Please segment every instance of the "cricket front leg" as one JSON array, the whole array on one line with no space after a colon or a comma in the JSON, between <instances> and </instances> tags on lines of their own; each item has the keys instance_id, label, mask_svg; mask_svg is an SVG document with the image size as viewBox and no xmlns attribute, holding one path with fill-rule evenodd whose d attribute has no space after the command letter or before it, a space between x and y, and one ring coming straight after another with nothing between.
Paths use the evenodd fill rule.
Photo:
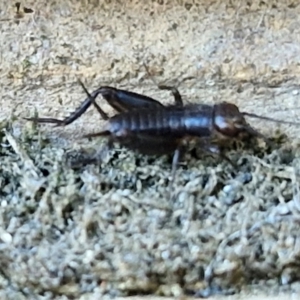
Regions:
<instances>
[{"instance_id":1,"label":"cricket front leg","mask_svg":"<svg viewBox=\"0 0 300 300\"><path fill-rule=\"evenodd\" d=\"M201 149L202 150L213 155L217 155L221 158L225 160L235 168L237 168L237 165L224 154L221 149L219 145L212 143L210 139L207 139L203 138L205 139L200 139L197 144Z\"/></svg>"}]
</instances>

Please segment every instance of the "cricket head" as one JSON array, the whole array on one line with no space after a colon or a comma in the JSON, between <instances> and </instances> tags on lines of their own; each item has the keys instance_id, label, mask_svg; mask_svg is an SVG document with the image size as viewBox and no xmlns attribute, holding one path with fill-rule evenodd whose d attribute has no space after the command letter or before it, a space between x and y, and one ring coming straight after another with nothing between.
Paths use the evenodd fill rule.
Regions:
<instances>
[{"instance_id":1,"label":"cricket head","mask_svg":"<svg viewBox=\"0 0 300 300\"><path fill-rule=\"evenodd\" d=\"M261 138L270 144L270 140L265 136L256 130L247 123L245 117L246 116L263 120L279 123L291 125L296 125L300 126L300 124L295 122L291 122L279 120L246 112L240 112L237 106L231 103L224 102L215 105L214 112L214 126L217 132L221 134L225 137L229 137L233 138L247 135Z\"/></svg>"},{"instance_id":2,"label":"cricket head","mask_svg":"<svg viewBox=\"0 0 300 300\"><path fill-rule=\"evenodd\" d=\"M268 142L270 141L262 134L250 126L247 122L245 118L245 113L240 112L237 106L234 104L226 102L224 102L215 105L214 114L214 126L218 133L219 133L225 137L232 138L239 138L253 136L261 138Z\"/></svg>"}]
</instances>

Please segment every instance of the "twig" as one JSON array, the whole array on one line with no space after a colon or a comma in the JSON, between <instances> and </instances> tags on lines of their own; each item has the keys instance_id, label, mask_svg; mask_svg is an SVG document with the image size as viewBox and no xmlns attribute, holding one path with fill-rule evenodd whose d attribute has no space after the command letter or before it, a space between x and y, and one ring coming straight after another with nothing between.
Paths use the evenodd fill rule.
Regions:
<instances>
[{"instance_id":1,"label":"twig","mask_svg":"<svg viewBox=\"0 0 300 300\"><path fill-rule=\"evenodd\" d=\"M17 155L19 155L20 158L23 162L26 168L28 168L37 179L38 177L38 170L34 164L32 160L28 155L24 149L19 145L14 137L6 130L5 129L5 134L8 141L14 150Z\"/></svg>"}]
</instances>

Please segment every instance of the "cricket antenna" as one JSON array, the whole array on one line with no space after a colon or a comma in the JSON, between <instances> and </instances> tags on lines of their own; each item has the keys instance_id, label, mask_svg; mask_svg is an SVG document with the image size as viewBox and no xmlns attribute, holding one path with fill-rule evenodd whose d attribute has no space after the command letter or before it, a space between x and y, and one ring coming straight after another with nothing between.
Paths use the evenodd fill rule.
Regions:
<instances>
[{"instance_id":1,"label":"cricket antenna","mask_svg":"<svg viewBox=\"0 0 300 300\"><path fill-rule=\"evenodd\" d=\"M294 122L284 121L271 118L263 116L260 116L252 113L242 112L242 115L246 116L260 119L269 121L274 122L285 124L292 125L299 125L300 127L300 123Z\"/></svg>"}]
</instances>

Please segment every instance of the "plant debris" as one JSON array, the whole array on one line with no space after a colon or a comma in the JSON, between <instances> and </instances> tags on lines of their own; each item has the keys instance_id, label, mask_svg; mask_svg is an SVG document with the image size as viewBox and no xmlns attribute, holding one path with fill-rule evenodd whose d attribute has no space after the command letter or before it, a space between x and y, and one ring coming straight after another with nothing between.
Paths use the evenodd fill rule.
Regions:
<instances>
[{"instance_id":1,"label":"plant debris","mask_svg":"<svg viewBox=\"0 0 300 300\"><path fill-rule=\"evenodd\" d=\"M240 168L236 170L229 164L215 157L205 156L200 158L189 152L178 169L172 202L167 195L170 176L171 157L146 157L118 147L108 151L97 163L73 166L67 160L81 159L82 155L93 155L96 149L105 147L105 142L93 141L86 145L85 151L67 148L55 148L34 125L27 125L19 135L15 135L12 124L2 124L1 142L0 245L2 265L0 276L2 289L14 289L26 295L64 295L76 298L85 293L114 296L118 295L151 294L174 296L189 294L205 297L213 293L231 293L258 278L265 279L275 278L286 284L294 281L298 276L299 239L298 234L300 211L298 174L300 164L296 149L289 149L287 138L277 137L275 149L257 146L249 150L240 146L229 153L231 159L237 159Z\"/></svg>"}]
</instances>

